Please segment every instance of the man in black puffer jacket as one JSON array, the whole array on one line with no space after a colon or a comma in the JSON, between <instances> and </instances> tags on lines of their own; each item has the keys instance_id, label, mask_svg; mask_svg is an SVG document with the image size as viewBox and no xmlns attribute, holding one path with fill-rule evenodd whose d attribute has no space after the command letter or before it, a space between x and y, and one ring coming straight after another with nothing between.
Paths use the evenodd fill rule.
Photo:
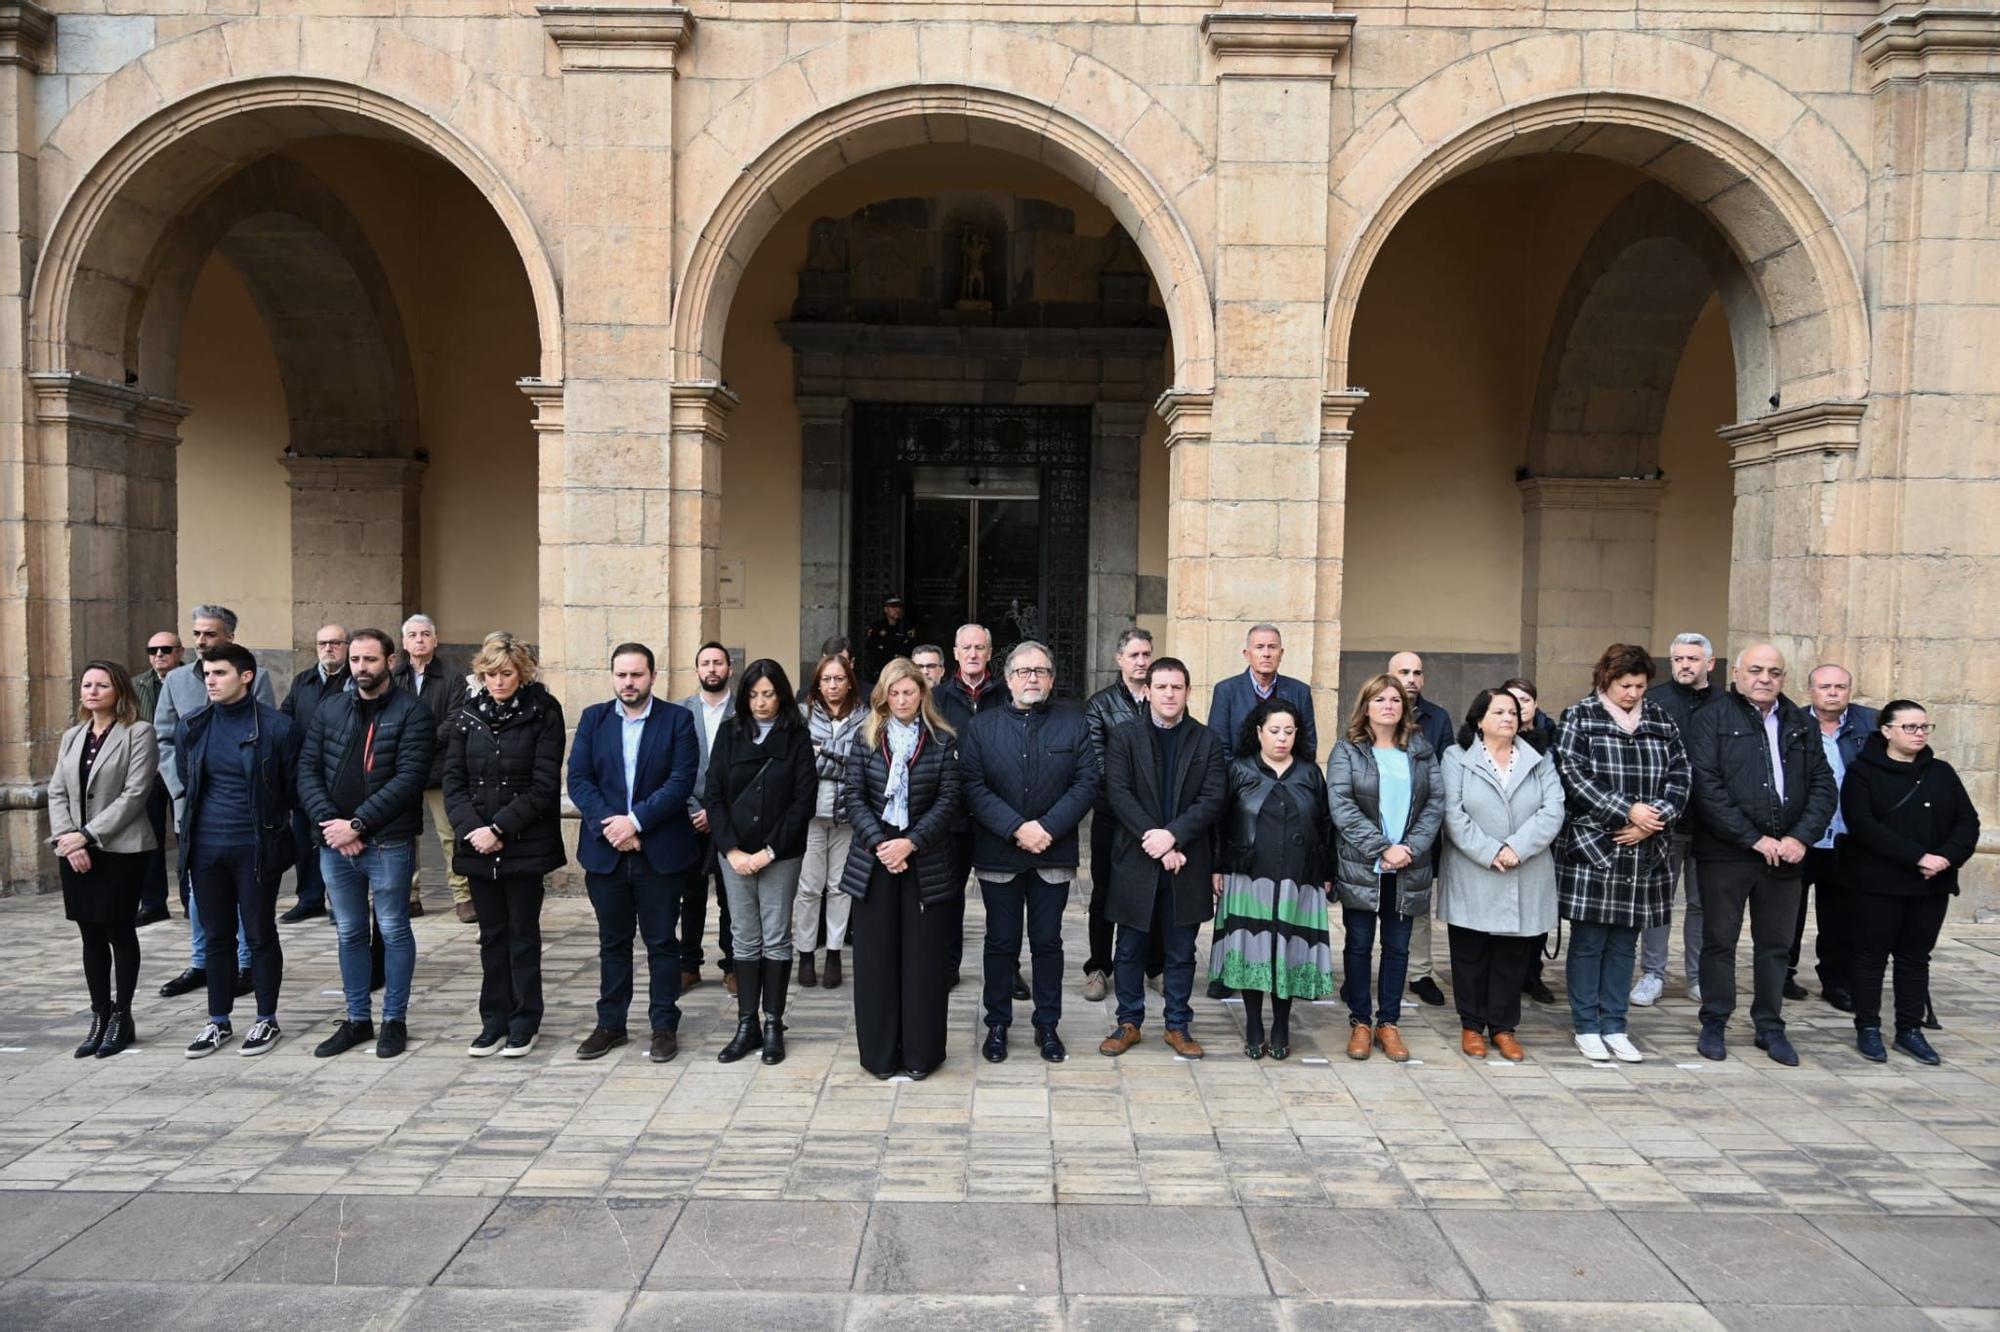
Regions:
<instances>
[{"instance_id":1,"label":"man in black puffer jacket","mask_svg":"<svg viewBox=\"0 0 2000 1332\"><path fill-rule=\"evenodd\" d=\"M410 693L395 687L388 670L394 645L384 631L366 628L351 636L348 661L355 688L322 701L303 740L298 779L299 802L316 828L322 873L337 923L346 1019L314 1053L326 1058L373 1039L380 1057L399 1055L407 1044L406 1012L414 969L415 947L408 914L408 894L415 866L415 840L422 828L422 805L438 737L432 713ZM370 998L369 920L371 891L385 955L384 1023L378 1041L372 1021Z\"/></svg>"},{"instance_id":2,"label":"man in black puffer jacket","mask_svg":"<svg viewBox=\"0 0 2000 1332\"><path fill-rule=\"evenodd\" d=\"M1738 654L1730 692L1695 713L1684 738L1693 772L1694 840L1704 918L1699 1051L1706 1060L1725 1058L1724 1032L1736 1000L1736 954L1746 908L1751 916L1754 985L1752 1011L1757 1046L1782 1065L1795 1066L1799 1060L1786 1035L1782 1007L1791 937L1800 899L1802 865L1808 849L1821 838L1834 813L1838 791L1811 715L1781 694L1786 662L1774 646L1759 643Z\"/></svg>"},{"instance_id":3,"label":"man in black puffer jacket","mask_svg":"<svg viewBox=\"0 0 2000 1332\"><path fill-rule=\"evenodd\" d=\"M1061 1013L1062 918L1079 862L1077 828L1091 808L1099 785L1099 767L1091 752L1083 713L1050 706L1055 681L1052 655L1044 645L1028 639L1009 652L1004 678L1012 696L1009 705L980 712L961 741L961 785L975 824L973 867L980 881L987 919L984 953L984 1006L989 1035L981 1051L990 1062L1005 1060L1025 913L1032 957L1033 1021L1041 1057L1055 1063L1067 1056L1056 1029Z\"/></svg>"}]
</instances>

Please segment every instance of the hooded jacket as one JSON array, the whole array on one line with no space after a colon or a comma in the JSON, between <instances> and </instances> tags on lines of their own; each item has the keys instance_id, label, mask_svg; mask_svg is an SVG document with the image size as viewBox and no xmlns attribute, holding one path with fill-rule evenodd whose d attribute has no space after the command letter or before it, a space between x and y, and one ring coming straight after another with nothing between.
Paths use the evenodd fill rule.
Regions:
<instances>
[{"instance_id":1,"label":"hooded jacket","mask_svg":"<svg viewBox=\"0 0 2000 1332\"><path fill-rule=\"evenodd\" d=\"M1847 770L1841 793L1841 808L1847 831L1837 846L1842 884L1854 891L1898 895L1950 894L1958 892L1958 871L1974 854L1980 831L1979 815L1955 770L1927 746L1908 764L1890 757L1884 737L1879 732L1865 739L1859 759ZM1916 864L1925 854L1937 854L1950 862L1950 868L1926 880Z\"/></svg>"}]
</instances>

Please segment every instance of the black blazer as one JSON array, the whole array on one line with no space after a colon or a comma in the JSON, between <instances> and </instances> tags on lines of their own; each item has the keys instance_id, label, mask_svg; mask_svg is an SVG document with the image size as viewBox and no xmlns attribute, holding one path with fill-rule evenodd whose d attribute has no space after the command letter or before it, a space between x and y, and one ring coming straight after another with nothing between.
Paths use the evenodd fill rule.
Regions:
<instances>
[{"instance_id":1,"label":"black blazer","mask_svg":"<svg viewBox=\"0 0 2000 1332\"><path fill-rule=\"evenodd\" d=\"M1104 907L1107 920L1138 929L1150 928L1162 865L1145 853L1141 840L1147 830L1164 827L1175 836L1176 847L1188 861L1172 878L1174 922L1181 926L1197 924L1213 916L1214 828L1221 816L1227 791L1227 760L1223 745L1214 732L1191 717L1183 717L1170 792L1160 792L1157 729L1147 712L1111 732L1105 756L1104 791L1115 820L1110 890Z\"/></svg>"},{"instance_id":2,"label":"black blazer","mask_svg":"<svg viewBox=\"0 0 2000 1332\"><path fill-rule=\"evenodd\" d=\"M808 826L816 808L818 776L809 734L802 723L789 728L777 725L760 745L736 717L719 727L709 763L704 801L714 845L720 855L737 849L751 854L769 847L779 861L803 856Z\"/></svg>"}]
</instances>

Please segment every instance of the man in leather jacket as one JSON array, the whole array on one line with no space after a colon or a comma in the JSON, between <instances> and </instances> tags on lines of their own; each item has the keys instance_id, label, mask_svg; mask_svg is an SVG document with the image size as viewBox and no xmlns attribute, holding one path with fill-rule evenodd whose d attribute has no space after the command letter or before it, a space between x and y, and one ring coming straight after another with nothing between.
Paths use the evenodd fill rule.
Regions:
<instances>
[{"instance_id":1,"label":"man in leather jacket","mask_svg":"<svg viewBox=\"0 0 2000 1332\"><path fill-rule=\"evenodd\" d=\"M1120 678L1091 696L1085 704L1087 736L1092 755L1102 769L1110 736L1118 727L1145 714L1147 695L1146 683L1154 646L1151 631L1134 626L1121 632L1114 651ZM1089 843L1091 891L1088 914L1089 954L1084 963L1084 999L1099 1003L1107 996L1114 959L1114 925L1105 917L1105 904L1110 888L1116 820L1111 811L1106 793L1101 788L1093 813ZM1159 976L1163 969L1161 941L1153 938L1146 968L1149 976Z\"/></svg>"}]
</instances>

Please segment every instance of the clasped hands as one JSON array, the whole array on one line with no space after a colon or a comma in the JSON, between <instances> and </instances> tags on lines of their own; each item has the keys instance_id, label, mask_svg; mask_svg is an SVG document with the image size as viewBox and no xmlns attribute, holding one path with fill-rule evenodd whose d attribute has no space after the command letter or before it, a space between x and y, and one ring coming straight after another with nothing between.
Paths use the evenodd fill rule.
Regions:
<instances>
[{"instance_id":1,"label":"clasped hands","mask_svg":"<svg viewBox=\"0 0 2000 1332\"><path fill-rule=\"evenodd\" d=\"M1650 805L1643 802L1633 803L1628 812L1628 822L1612 834L1612 839L1618 846L1629 847L1636 846L1666 829L1666 821L1660 813Z\"/></svg>"},{"instance_id":2,"label":"clasped hands","mask_svg":"<svg viewBox=\"0 0 2000 1332\"><path fill-rule=\"evenodd\" d=\"M87 850L88 844L87 838L80 832L71 832L62 835L55 842L55 851L67 861L73 871L80 874L87 873L91 870L91 861Z\"/></svg>"},{"instance_id":3,"label":"clasped hands","mask_svg":"<svg viewBox=\"0 0 2000 1332\"><path fill-rule=\"evenodd\" d=\"M622 852L636 851L640 848L639 829L629 814L620 814L601 819L601 831L606 841L615 849Z\"/></svg>"},{"instance_id":4,"label":"clasped hands","mask_svg":"<svg viewBox=\"0 0 2000 1332\"><path fill-rule=\"evenodd\" d=\"M1178 873L1187 863L1187 856L1176 848L1176 839L1170 831L1162 828L1148 830L1141 840L1141 847L1149 857L1158 861L1170 873Z\"/></svg>"}]
</instances>

